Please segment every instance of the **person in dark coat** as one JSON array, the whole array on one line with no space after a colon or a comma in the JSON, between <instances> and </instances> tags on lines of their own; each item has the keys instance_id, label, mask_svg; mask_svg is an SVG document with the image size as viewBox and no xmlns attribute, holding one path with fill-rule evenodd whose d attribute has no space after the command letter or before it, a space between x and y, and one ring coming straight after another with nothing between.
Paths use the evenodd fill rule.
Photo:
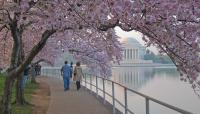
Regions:
<instances>
[{"instance_id":1,"label":"person in dark coat","mask_svg":"<svg viewBox=\"0 0 200 114\"><path fill-rule=\"evenodd\" d=\"M20 84L22 84L22 88L24 88L26 83L28 79L29 71L30 67L27 66L24 71L22 79L22 83Z\"/></svg>"}]
</instances>

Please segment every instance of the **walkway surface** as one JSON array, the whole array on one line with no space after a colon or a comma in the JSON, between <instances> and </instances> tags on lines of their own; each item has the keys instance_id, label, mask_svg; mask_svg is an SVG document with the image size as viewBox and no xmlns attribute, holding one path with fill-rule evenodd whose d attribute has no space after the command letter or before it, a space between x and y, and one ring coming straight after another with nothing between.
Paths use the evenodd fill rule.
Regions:
<instances>
[{"instance_id":1,"label":"walkway surface","mask_svg":"<svg viewBox=\"0 0 200 114\"><path fill-rule=\"evenodd\" d=\"M63 85L63 81L55 78L52 78L42 77L38 79L41 80L49 84L51 93L49 107L47 111L47 114L112 114L112 110L101 103L95 96L91 94L83 88L82 88L78 91L76 90L75 85L76 84L72 83L70 85L70 90L68 91L64 91Z\"/></svg>"}]
</instances>

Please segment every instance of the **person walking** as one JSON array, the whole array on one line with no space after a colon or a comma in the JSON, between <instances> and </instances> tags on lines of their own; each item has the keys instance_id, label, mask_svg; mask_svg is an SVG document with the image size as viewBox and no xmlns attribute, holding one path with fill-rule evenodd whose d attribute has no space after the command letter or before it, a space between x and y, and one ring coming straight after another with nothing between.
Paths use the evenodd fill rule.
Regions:
<instances>
[{"instance_id":1,"label":"person walking","mask_svg":"<svg viewBox=\"0 0 200 114\"><path fill-rule=\"evenodd\" d=\"M38 62L35 66L35 70L36 76L39 75L38 70Z\"/></svg>"},{"instance_id":2,"label":"person walking","mask_svg":"<svg viewBox=\"0 0 200 114\"><path fill-rule=\"evenodd\" d=\"M30 73L31 77L30 75L31 79L31 83L36 83L36 68L35 70L36 65L34 64L32 64L30 69Z\"/></svg>"},{"instance_id":3,"label":"person walking","mask_svg":"<svg viewBox=\"0 0 200 114\"><path fill-rule=\"evenodd\" d=\"M21 82L22 80L21 84L23 85L21 85L24 90L25 86L25 85L28 79L29 71L30 67L27 66L24 71L23 74L23 75Z\"/></svg>"},{"instance_id":4,"label":"person walking","mask_svg":"<svg viewBox=\"0 0 200 114\"><path fill-rule=\"evenodd\" d=\"M79 90L81 87L80 81L81 82L83 76L83 72L81 67L80 66L80 62L77 62L75 67L74 70L74 75L73 80L76 81L77 90Z\"/></svg>"},{"instance_id":5,"label":"person walking","mask_svg":"<svg viewBox=\"0 0 200 114\"><path fill-rule=\"evenodd\" d=\"M41 74L41 66L42 65L38 64L38 72L40 76Z\"/></svg>"},{"instance_id":6,"label":"person walking","mask_svg":"<svg viewBox=\"0 0 200 114\"><path fill-rule=\"evenodd\" d=\"M65 91L69 90L70 80L70 66L69 66L67 61L65 61L65 65L61 68L61 75L63 76L64 86L64 91Z\"/></svg>"}]
</instances>

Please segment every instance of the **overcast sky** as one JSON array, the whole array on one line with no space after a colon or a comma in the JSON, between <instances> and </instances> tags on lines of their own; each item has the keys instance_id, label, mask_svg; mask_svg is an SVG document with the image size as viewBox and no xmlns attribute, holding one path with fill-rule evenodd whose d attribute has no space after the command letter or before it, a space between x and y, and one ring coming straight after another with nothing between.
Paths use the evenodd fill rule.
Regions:
<instances>
[{"instance_id":1,"label":"overcast sky","mask_svg":"<svg viewBox=\"0 0 200 114\"><path fill-rule=\"evenodd\" d=\"M118 27L115 28L116 33L119 37L123 39L124 38L125 38L129 37L134 38L140 43L144 46L145 46L145 43L142 39L142 34L139 32L135 31L125 32ZM157 54L158 54L158 52L156 48L157 47L148 47L148 49L152 51Z\"/></svg>"}]
</instances>

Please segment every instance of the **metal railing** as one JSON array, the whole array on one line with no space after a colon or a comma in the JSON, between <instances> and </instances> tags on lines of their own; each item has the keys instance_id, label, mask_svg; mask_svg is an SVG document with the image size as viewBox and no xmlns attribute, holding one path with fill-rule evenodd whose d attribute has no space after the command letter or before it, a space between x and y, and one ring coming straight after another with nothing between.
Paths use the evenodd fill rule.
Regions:
<instances>
[{"instance_id":1,"label":"metal railing","mask_svg":"<svg viewBox=\"0 0 200 114\"><path fill-rule=\"evenodd\" d=\"M125 86L121 84L105 78L97 76L95 76L91 74L85 74L85 78L81 81L83 82L82 85L86 87L88 89L94 92L96 92L95 93L97 97L102 97L104 103L106 103L106 95L112 98L111 100L112 100L111 102L113 113L114 114L116 113L116 103L117 103L122 106L124 111L122 111L126 114L131 113L129 114L134 114L128 106L128 97L127 92L130 92L138 95L144 98L145 100L145 102L146 114L150 114L150 101L156 103L160 105L168 108L180 113L181 114L194 114L190 112L189 112L174 106L168 104L164 102L158 100L136 91L132 89L128 88ZM54 77L52 76L57 76L56 78L62 79L62 78L60 74L60 68L55 68L51 69L47 68L43 68L42 70L42 74L47 76ZM115 85L117 85L123 88L124 92L123 102L122 102L116 98L115 93ZM106 88L107 88L105 83L106 81L111 82L111 94L107 92L106 93ZM102 81L102 88L100 88L98 82L100 78ZM95 80L93 80L97 83L93 84L92 78L95 78ZM104 95L100 96L100 91ZM95 87L95 90L92 90L92 87ZM89 86L86 85L89 84Z\"/></svg>"},{"instance_id":2,"label":"metal railing","mask_svg":"<svg viewBox=\"0 0 200 114\"><path fill-rule=\"evenodd\" d=\"M84 86L88 89L96 93L97 97L99 97L99 91L103 92L103 93L102 97L105 104L106 100L105 96L107 95L111 97L112 99L112 104L111 104L113 108L113 114L117 113L116 112L116 102L124 108L124 110L125 114L131 113L129 114L135 114L131 111L132 110L128 108L128 104L127 93L129 91L142 97L146 99L145 100L146 114L150 114L150 101L158 104L163 106L180 113L181 114L194 114L190 112L189 112L174 106L168 104L164 102L158 100L136 91L132 89L128 88L125 86L121 84L105 78L91 75L92 74L85 74L85 77L83 81L82 79L83 86ZM118 85L123 88L124 92L124 103L120 102L120 100L116 99L115 94L115 84ZM111 82L112 88L112 94L109 93L105 91L105 81ZM103 89L99 88L98 83L98 79L102 79L102 83ZM92 78L96 78L96 83L95 86L92 82ZM92 90L92 87L95 87L95 91ZM91 87L87 87L87 84L91 85L89 86ZM88 80L89 77L89 82Z\"/></svg>"}]
</instances>

